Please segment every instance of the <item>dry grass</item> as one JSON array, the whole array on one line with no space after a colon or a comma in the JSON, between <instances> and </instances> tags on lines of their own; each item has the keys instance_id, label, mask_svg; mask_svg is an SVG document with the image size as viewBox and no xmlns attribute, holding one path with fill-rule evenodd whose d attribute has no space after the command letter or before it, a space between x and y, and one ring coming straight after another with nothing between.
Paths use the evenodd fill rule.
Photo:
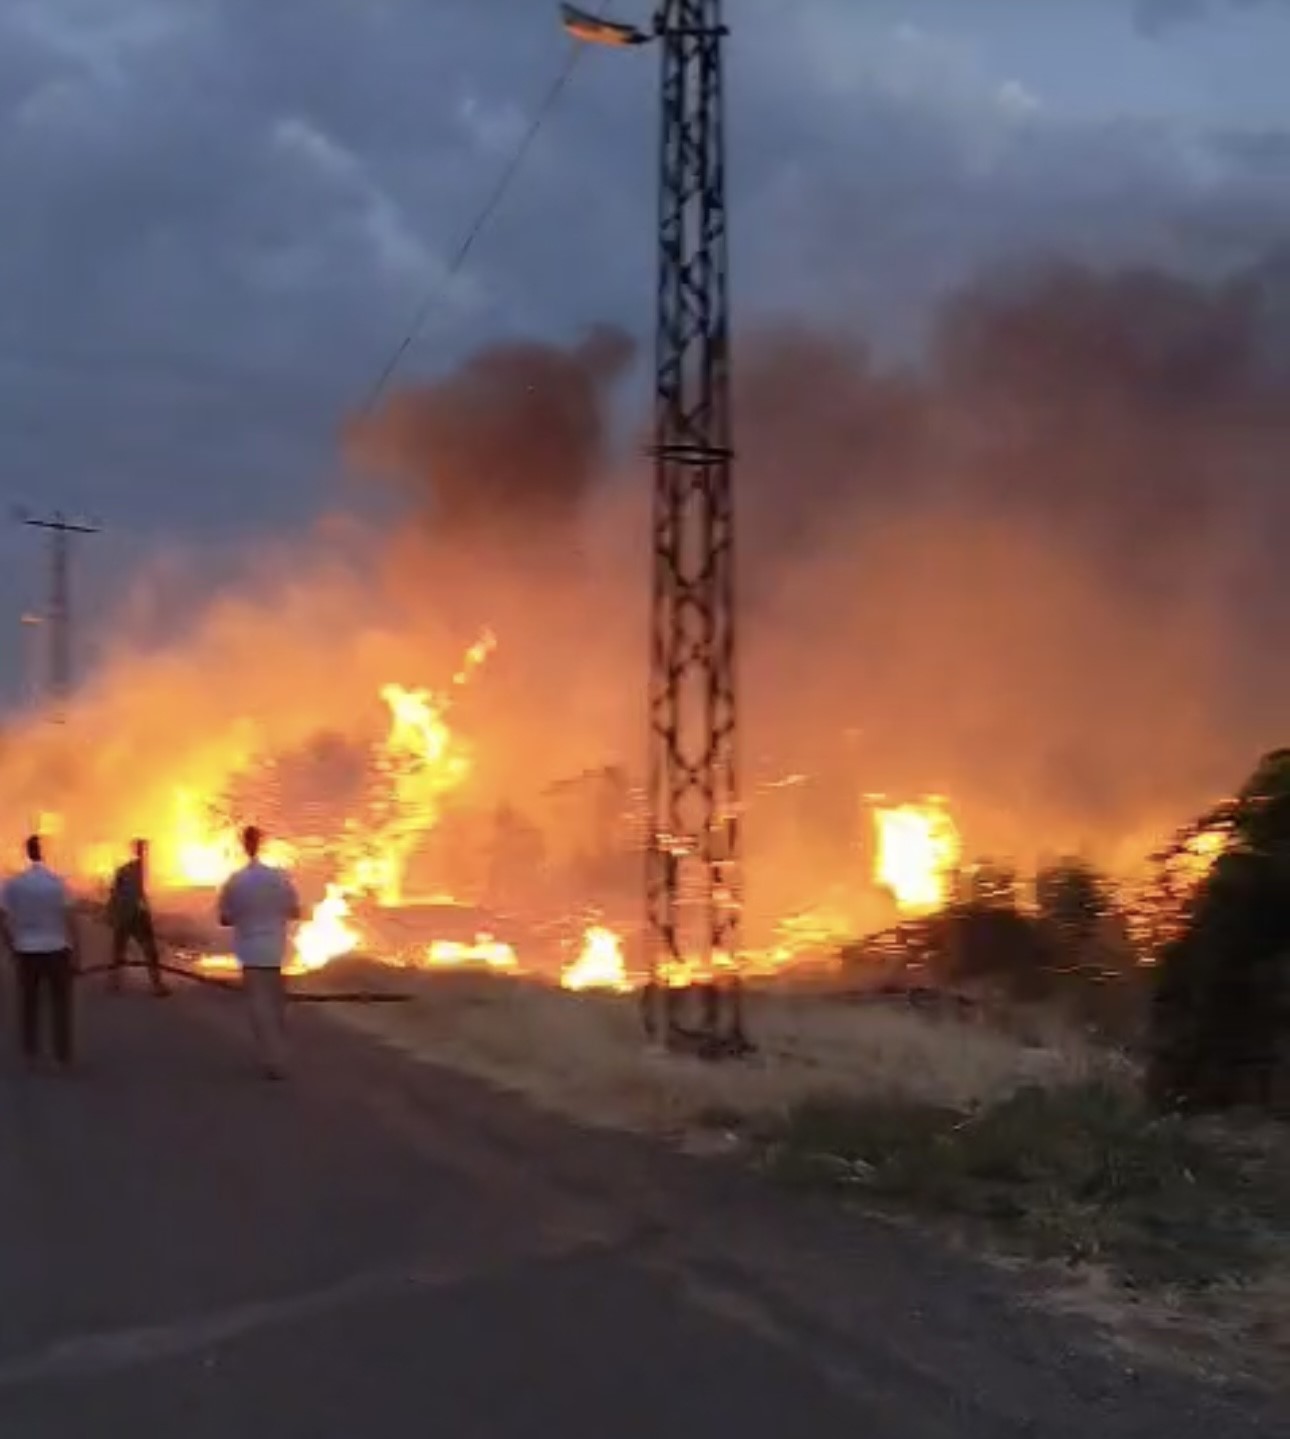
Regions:
<instances>
[{"instance_id":1,"label":"dry grass","mask_svg":"<svg viewBox=\"0 0 1290 1439\"><path fill-rule=\"evenodd\" d=\"M1110 1063L1072 1036L1030 1045L980 1024L926 1016L876 1005L846 1005L823 997L761 996L750 1001L749 1018L759 1049L746 1063L718 1064L653 1053L644 1044L635 1001L618 997L572 995L548 987L475 975L405 976L416 994L413 1003L344 1010L345 1021L417 1058L454 1067L525 1095L532 1102L582 1121L672 1135L724 1119L731 1125L790 1112L798 1103L824 1092L964 1107L999 1098L1026 1084L1074 1081L1105 1070Z\"/></svg>"},{"instance_id":2,"label":"dry grass","mask_svg":"<svg viewBox=\"0 0 1290 1439\"><path fill-rule=\"evenodd\" d=\"M720 1064L652 1053L644 1044L632 1000L567 994L535 984L460 974L397 977L413 989L413 1002L328 1011L415 1058L464 1071L584 1123L635 1129L675 1140L732 1132L778 1176L832 1188L854 1201L918 1217L971 1240L972 1248L1058 1276L1050 1301L1084 1312L1132 1352L1218 1375L1256 1377L1280 1386L1290 1349L1290 1140L1272 1127L1157 1120L1139 1103L1133 1068L1054 1022L1010 1031L978 1021L785 992L755 998L748 1015L760 1051L749 1062ZM327 983L352 988L358 977L341 965Z\"/></svg>"},{"instance_id":3,"label":"dry grass","mask_svg":"<svg viewBox=\"0 0 1290 1439\"><path fill-rule=\"evenodd\" d=\"M1127 1293L1116 1273L1104 1266L1092 1266L1078 1274L1060 1276L1065 1281L1049 1292L1049 1304L1054 1310L1092 1321L1124 1350L1148 1362L1163 1363L1215 1381L1242 1380L1284 1391L1290 1366L1290 1252L1260 1276L1201 1292L1172 1289Z\"/></svg>"}]
</instances>

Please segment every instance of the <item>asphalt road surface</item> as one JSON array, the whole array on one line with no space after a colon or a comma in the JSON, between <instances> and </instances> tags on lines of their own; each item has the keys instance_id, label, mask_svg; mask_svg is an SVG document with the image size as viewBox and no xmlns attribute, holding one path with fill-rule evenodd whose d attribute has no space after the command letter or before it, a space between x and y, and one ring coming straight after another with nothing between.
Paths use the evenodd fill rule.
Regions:
<instances>
[{"instance_id":1,"label":"asphalt road surface","mask_svg":"<svg viewBox=\"0 0 1290 1439\"><path fill-rule=\"evenodd\" d=\"M12 1057L12 1001L6 989L0 1023L0 1433L7 1439L94 1439L107 1435L234 1439L372 1439L413 1435L665 1439L806 1439L1119 1439L1123 1436L1222 1439L1290 1431L1258 1403L1133 1370L1081 1331L1023 1309L997 1279L907 1234L778 1192L723 1165L665 1155L626 1137L583 1133L461 1078L392 1056L305 1006L295 1014L296 1072L288 1085L268 1085L253 1074L234 997L189 989L162 1003L138 991L113 999L90 979L81 986L83 1070L72 1079L21 1076Z\"/></svg>"}]
</instances>

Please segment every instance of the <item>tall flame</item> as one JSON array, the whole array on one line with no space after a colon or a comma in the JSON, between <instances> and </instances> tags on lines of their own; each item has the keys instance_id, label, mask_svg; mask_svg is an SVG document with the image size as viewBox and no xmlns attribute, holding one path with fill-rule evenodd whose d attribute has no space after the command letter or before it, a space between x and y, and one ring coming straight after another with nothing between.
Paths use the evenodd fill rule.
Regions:
<instances>
[{"instance_id":1,"label":"tall flame","mask_svg":"<svg viewBox=\"0 0 1290 1439\"><path fill-rule=\"evenodd\" d=\"M345 837L339 875L297 936L297 959L304 968L316 968L356 948L362 937L348 920L351 898L364 895L387 907L401 904L407 863L421 838L440 821L443 798L464 783L471 771L470 761L447 722L448 700L425 689L410 689L390 682L380 692L390 714L389 730L374 758L377 785L370 812L363 823L350 823ZM426 961L431 964L485 963L498 968L513 968L516 962L513 950L481 934L472 947L444 942L427 950ZM454 686L463 686L496 646L492 634L486 634L470 648L454 678Z\"/></svg>"},{"instance_id":2,"label":"tall flame","mask_svg":"<svg viewBox=\"0 0 1290 1439\"><path fill-rule=\"evenodd\" d=\"M382 788L370 830L358 837L358 849L342 878L348 889L373 892L382 905L396 905L402 901L404 872L408 858L422 836L439 822L443 796L462 785L470 773L470 761L457 745L445 717L447 704L426 691L388 684L381 695L391 714L390 729L376 764Z\"/></svg>"}]
</instances>

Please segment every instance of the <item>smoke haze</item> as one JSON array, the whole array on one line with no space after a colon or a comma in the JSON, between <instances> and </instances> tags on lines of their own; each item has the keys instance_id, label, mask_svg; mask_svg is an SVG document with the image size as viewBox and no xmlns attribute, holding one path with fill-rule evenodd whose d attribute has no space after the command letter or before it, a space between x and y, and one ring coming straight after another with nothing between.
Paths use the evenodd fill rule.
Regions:
<instances>
[{"instance_id":1,"label":"smoke haze","mask_svg":"<svg viewBox=\"0 0 1290 1439\"><path fill-rule=\"evenodd\" d=\"M469 551L476 567L527 566L554 558L573 547L588 498L607 467L607 400L633 356L632 340L614 329L595 330L570 350L535 342L516 342L487 348L440 382L397 392L374 414L354 421L345 438L351 460L394 484L403 502L409 540L423 543L441 563Z\"/></svg>"},{"instance_id":2,"label":"smoke haze","mask_svg":"<svg viewBox=\"0 0 1290 1439\"><path fill-rule=\"evenodd\" d=\"M1280 563L1287 531L1284 477L1290 470L1290 370L1286 367L1290 266L1283 252L1213 288L1149 271L1106 274L1060 264L970 288L943 307L923 370L903 378L880 374L853 343L794 333L746 345L739 427L757 615L748 653L752 680L762 692L803 696L780 706L774 727L804 752L821 714L854 729L868 787L941 789L959 802L970 842L1018 854L1085 844L1116 851L1233 783L1261 745L1277 740L1290 698L1278 661L1288 597Z\"/></svg>"},{"instance_id":3,"label":"smoke haze","mask_svg":"<svg viewBox=\"0 0 1290 1439\"><path fill-rule=\"evenodd\" d=\"M737 380L745 770L754 788L794 771L818 776L819 784L752 799L750 888L769 909L797 901L821 878L816 837L856 826L862 793L949 795L970 853L1032 858L1078 846L1117 864L1142 855L1162 831L1237 782L1261 749L1284 740L1290 700L1281 660L1290 589L1283 578L1290 462L1290 255L1281 252L1215 286L1148 271L1105 274L1061 263L978 283L946 303L919 369L885 372L854 337L785 325L741 337ZM141 653L125 642L80 696L64 726L12 732L0 784L8 810L92 809L94 834L121 835L146 826L168 786L222 782L246 752L303 745L319 732L362 733L380 724L380 683L445 684L465 646L485 624L498 634L498 654L461 704L460 726L475 747L477 800L532 803L552 779L618 761L637 774L643 737L648 474L610 453L608 405L632 355L626 338L606 330L569 349L519 343L485 351L438 384L403 391L346 435L349 456L395 483L401 515L388 531L327 530L265 560L253 587L217 601L181 646ZM843 881L853 861L842 844L833 859Z\"/></svg>"}]
</instances>

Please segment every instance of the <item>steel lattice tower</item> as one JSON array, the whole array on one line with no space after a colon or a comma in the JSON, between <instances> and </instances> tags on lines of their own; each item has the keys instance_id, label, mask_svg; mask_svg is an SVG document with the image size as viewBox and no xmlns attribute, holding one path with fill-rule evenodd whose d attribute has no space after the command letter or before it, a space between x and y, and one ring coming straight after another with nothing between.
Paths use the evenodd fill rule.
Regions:
<instances>
[{"instance_id":1,"label":"steel lattice tower","mask_svg":"<svg viewBox=\"0 0 1290 1439\"><path fill-rule=\"evenodd\" d=\"M651 1034L713 1056L746 1052L739 981L741 899L737 757L736 627L723 68L723 0L662 0L649 32L562 4L565 27L579 40L616 47L660 43L662 62L654 440L648 766L646 817L646 940L650 981L644 993L644 1018ZM686 995L699 1002L693 1021L681 1012Z\"/></svg>"},{"instance_id":2,"label":"steel lattice tower","mask_svg":"<svg viewBox=\"0 0 1290 1439\"><path fill-rule=\"evenodd\" d=\"M736 613L723 73L723 0L665 0L655 24L662 56L652 550L653 556L649 700L647 919L651 984L646 994L646 1024L673 1040L689 1032L706 1043L743 1048L737 966L740 949L739 801L737 764ZM694 975L702 1004L695 1027L680 1022L680 991L663 983L670 968Z\"/></svg>"},{"instance_id":3,"label":"steel lattice tower","mask_svg":"<svg viewBox=\"0 0 1290 1439\"><path fill-rule=\"evenodd\" d=\"M43 619L48 626L49 640L48 693L56 717L60 717L72 686L73 673L70 536L96 534L100 531L96 525L73 522L60 513L49 517L36 517L19 510L16 517L25 525L46 531L50 538L50 592L47 611Z\"/></svg>"}]
</instances>

